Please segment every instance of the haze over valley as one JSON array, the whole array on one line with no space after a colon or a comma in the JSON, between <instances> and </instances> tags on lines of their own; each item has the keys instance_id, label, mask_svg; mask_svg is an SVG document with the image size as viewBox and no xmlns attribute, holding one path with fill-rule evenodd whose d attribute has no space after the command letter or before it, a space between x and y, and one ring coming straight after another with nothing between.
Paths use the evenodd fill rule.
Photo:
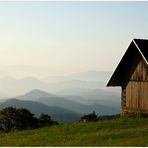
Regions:
<instances>
[{"instance_id":1,"label":"haze over valley","mask_svg":"<svg viewBox=\"0 0 148 148\"><path fill-rule=\"evenodd\" d=\"M0 87L0 92L1 98L0 109L11 105L19 107L25 107L32 111L34 114L38 115L43 112L50 114L58 120L62 122L67 122L74 121L78 120L81 115L91 113L89 112L95 111L98 115L115 114L119 113L120 103L120 89L110 89L106 87L106 83L110 76L112 72L92 71L86 71L88 72L78 73L74 74L65 76L50 76L45 78L39 79L32 77L27 77L20 79L15 79L11 77L5 77L0 79L1 86ZM72 118L69 118L70 114Z\"/></svg>"}]
</instances>

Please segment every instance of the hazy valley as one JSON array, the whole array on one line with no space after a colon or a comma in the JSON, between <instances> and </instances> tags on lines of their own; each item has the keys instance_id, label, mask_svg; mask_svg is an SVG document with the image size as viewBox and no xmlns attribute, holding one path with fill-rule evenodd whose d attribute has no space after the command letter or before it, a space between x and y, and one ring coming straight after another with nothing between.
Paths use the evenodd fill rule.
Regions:
<instances>
[{"instance_id":1,"label":"hazy valley","mask_svg":"<svg viewBox=\"0 0 148 148\"><path fill-rule=\"evenodd\" d=\"M39 79L32 77L26 77L22 79L16 79L9 77L1 78L0 81L1 84L0 89L0 96L1 98L0 109L9 106L24 107L28 109L32 112L37 116L41 113L47 113L51 115L55 119L61 122L68 122L77 121L81 115L91 113L89 112L95 111L99 115L105 115L118 114L120 109L120 93L119 89L106 88L106 84L109 78L110 78L111 72L93 71L85 72L66 76L52 76L41 79Z\"/></svg>"}]
</instances>

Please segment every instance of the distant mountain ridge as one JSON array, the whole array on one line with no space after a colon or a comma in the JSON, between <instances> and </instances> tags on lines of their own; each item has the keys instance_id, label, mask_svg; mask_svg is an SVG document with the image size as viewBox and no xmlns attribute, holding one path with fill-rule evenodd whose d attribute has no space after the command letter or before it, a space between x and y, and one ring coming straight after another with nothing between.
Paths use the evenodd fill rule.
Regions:
<instances>
[{"instance_id":1,"label":"distant mountain ridge","mask_svg":"<svg viewBox=\"0 0 148 148\"><path fill-rule=\"evenodd\" d=\"M86 71L88 72L76 73L71 75L63 76L51 76L43 79L39 79L32 77L27 77L20 79L15 79L10 77L0 78L0 92L0 99L4 99L3 96L6 98L15 98L19 100L25 101L26 100L31 101L35 101L41 103L50 107L57 106L74 112L80 114L85 114L90 112L95 111L100 115L107 114L114 114L119 113L120 107L120 96L119 89L115 89L107 88L106 85L107 81L110 77L111 72L97 71Z\"/></svg>"},{"instance_id":2,"label":"distant mountain ridge","mask_svg":"<svg viewBox=\"0 0 148 148\"><path fill-rule=\"evenodd\" d=\"M102 71L86 71L88 72L76 73L71 75L63 76L50 76L42 79L38 79L32 76L19 79L16 79L9 77L0 78L0 84L4 84L2 85L0 85L0 98L3 99L3 97L14 97L30 91L34 89L38 89L43 90L50 93L56 94L56 92L59 92L67 89L77 89L78 91L78 88L83 89L90 89L88 90L95 89L103 89L108 91L109 89L106 88L106 84L108 80L110 77L111 72L109 71L104 72ZM69 95L72 95L72 93L69 93ZM113 90L115 89L111 89L109 90ZM76 92L75 95L77 95Z\"/></svg>"},{"instance_id":3,"label":"distant mountain ridge","mask_svg":"<svg viewBox=\"0 0 148 148\"><path fill-rule=\"evenodd\" d=\"M57 96L48 93L44 91L37 89L35 89L23 95L16 97L17 99L22 100L35 100L35 101L40 98L51 97L55 97Z\"/></svg>"},{"instance_id":4,"label":"distant mountain ridge","mask_svg":"<svg viewBox=\"0 0 148 148\"><path fill-rule=\"evenodd\" d=\"M87 100L81 97L76 96L74 97L80 99L80 97L82 102L80 104L80 101L75 101L75 99L68 99L68 97L61 97L47 93L47 92L39 90L36 89L21 96L16 97L16 99L21 100L29 100L39 102L49 106L56 106L70 110L79 114L85 114L90 112L95 111L99 114L111 114L118 113L118 109L119 107L116 102L112 101L111 103L115 103L115 105L113 106L105 105L105 102L104 104L100 101L99 103L99 100ZM73 97L72 95L71 97Z\"/></svg>"},{"instance_id":5,"label":"distant mountain ridge","mask_svg":"<svg viewBox=\"0 0 148 148\"><path fill-rule=\"evenodd\" d=\"M31 112L37 116L38 116L42 113L48 114L52 116L51 117L55 120L58 120L60 122L71 122L78 121L80 116L80 114L74 112L63 108L57 107L59 106L54 106L50 107L42 103L32 101L22 100L24 101L20 100L14 99L10 99L0 103L0 109L2 109L6 107L12 106L20 108L26 108L31 111Z\"/></svg>"},{"instance_id":6,"label":"distant mountain ridge","mask_svg":"<svg viewBox=\"0 0 148 148\"><path fill-rule=\"evenodd\" d=\"M74 79L84 81L100 81L105 82L109 79L112 72L110 71L103 71L91 70L89 71L82 72L76 73L74 73L70 75L64 76L49 76L45 78L41 79L46 82L47 82L51 83L49 82L54 82L54 83L62 81L68 81Z\"/></svg>"},{"instance_id":7,"label":"distant mountain ridge","mask_svg":"<svg viewBox=\"0 0 148 148\"><path fill-rule=\"evenodd\" d=\"M11 99L0 102L0 109L2 109L9 106L23 107L28 109L35 114L38 115L42 113L46 113L50 114L53 118L61 122L69 122L78 120L80 116L86 114L90 113L94 111L99 115L107 115L118 114L119 112L119 104L113 100L98 100L88 99L78 96L66 96L60 97L46 92L41 90L35 89L23 95L16 97L15 99ZM92 95L90 92L90 96Z\"/></svg>"}]
</instances>

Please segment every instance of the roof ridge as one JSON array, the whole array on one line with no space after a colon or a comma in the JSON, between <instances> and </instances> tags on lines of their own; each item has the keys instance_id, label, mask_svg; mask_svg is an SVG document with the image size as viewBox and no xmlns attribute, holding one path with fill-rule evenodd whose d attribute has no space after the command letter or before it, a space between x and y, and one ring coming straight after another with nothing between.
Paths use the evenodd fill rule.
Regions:
<instances>
[{"instance_id":1,"label":"roof ridge","mask_svg":"<svg viewBox=\"0 0 148 148\"><path fill-rule=\"evenodd\" d=\"M135 40L144 40L148 41L148 39L142 38L140 39L136 38L132 39Z\"/></svg>"},{"instance_id":2,"label":"roof ridge","mask_svg":"<svg viewBox=\"0 0 148 148\"><path fill-rule=\"evenodd\" d=\"M135 40L136 39L133 39L133 43L134 43L137 49L146 63L148 66L148 61L147 60L143 54L141 50L137 44Z\"/></svg>"}]
</instances>

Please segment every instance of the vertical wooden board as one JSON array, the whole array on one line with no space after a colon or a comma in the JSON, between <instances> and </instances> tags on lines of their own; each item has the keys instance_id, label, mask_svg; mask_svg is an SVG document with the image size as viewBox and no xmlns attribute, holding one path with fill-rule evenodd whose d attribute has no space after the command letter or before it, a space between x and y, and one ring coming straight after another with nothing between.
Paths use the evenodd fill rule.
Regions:
<instances>
[{"instance_id":1,"label":"vertical wooden board","mask_svg":"<svg viewBox=\"0 0 148 148\"><path fill-rule=\"evenodd\" d=\"M141 60L137 66L130 79L130 80L135 81L148 81L148 67L145 62L144 60Z\"/></svg>"},{"instance_id":2,"label":"vertical wooden board","mask_svg":"<svg viewBox=\"0 0 148 148\"><path fill-rule=\"evenodd\" d=\"M126 89L126 107L130 108L139 109L148 109L148 82L142 82L134 81L130 81L127 86Z\"/></svg>"},{"instance_id":3,"label":"vertical wooden board","mask_svg":"<svg viewBox=\"0 0 148 148\"><path fill-rule=\"evenodd\" d=\"M134 97L130 99L134 100L132 101L135 102L134 107L134 108L138 109L139 103L138 95L139 95L138 85L137 82L132 82L133 84L132 95L133 93ZM134 101L135 99L136 101L136 102Z\"/></svg>"},{"instance_id":4,"label":"vertical wooden board","mask_svg":"<svg viewBox=\"0 0 148 148\"><path fill-rule=\"evenodd\" d=\"M129 90L128 92L129 88L128 90L129 85L129 83L126 88L126 107L129 107L129 100L128 95L129 97Z\"/></svg>"}]
</instances>

